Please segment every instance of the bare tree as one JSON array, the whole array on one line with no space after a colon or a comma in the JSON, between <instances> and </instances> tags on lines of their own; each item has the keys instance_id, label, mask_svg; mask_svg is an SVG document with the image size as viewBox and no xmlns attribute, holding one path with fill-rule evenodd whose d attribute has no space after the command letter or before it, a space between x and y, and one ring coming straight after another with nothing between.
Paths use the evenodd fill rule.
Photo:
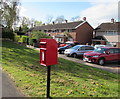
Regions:
<instances>
[{"instance_id":1,"label":"bare tree","mask_svg":"<svg viewBox=\"0 0 120 99\"><path fill-rule=\"evenodd\" d=\"M75 21L80 21L80 17L78 16L74 16L76 17L72 17L70 20L74 22Z\"/></svg>"},{"instance_id":2,"label":"bare tree","mask_svg":"<svg viewBox=\"0 0 120 99\"><path fill-rule=\"evenodd\" d=\"M46 18L46 23L48 24L52 21L53 17L52 15L47 15Z\"/></svg>"},{"instance_id":3,"label":"bare tree","mask_svg":"<svg viewBox=\"0 0 120 99\"><path fill-rule=\"evenodd\" d=\"M35 26L41 26L42 25L42 21L39 21L35 20L34 25Z\"/></svg>"},{"instance_id":4,"label":"bare tree","mask_svg":"<svg viewBox=\"0 0 120 99\"><path fill-rule=\"evenodd\" d=\"M42 21L39 21L32 18L30 21L30 25L32 26L29 27L40 26L42 25Z\"/></svg>"},{"instance_id":5,"label":"bare tree","mask_svg":"<svg viewBox=\"0 0 120 99\"><path fill-rule=\"evenodd\" d=\"M63 23L61 22L65 21L65 19L63 15L59 16L58 16L55 21L57 23Z\"/></svg>"},{"instance_id":6,"label":"bare tree","mask_svg":"<svg viewBox=\"0 0 120 99\"><path fill-rule=\"evenodd\" d=\"M27 25L28 27L30 24L30 19L26 17L21 17L21 26Z\"/></svg>"}]
</instances>

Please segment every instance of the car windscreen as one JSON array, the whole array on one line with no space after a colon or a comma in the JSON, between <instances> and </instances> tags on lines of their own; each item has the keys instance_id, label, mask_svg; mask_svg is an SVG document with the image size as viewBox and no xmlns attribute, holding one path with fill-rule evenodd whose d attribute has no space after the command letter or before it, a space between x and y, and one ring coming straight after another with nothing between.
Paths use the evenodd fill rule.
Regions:
<instances>
[{"instance_id":1,"label":"car windscreen","mask_svg":"<svg viewBox=\"0 0 120 99\"><path fill-rule=\"evenodd\" d=\"M71 46L70 45L66 45L66 46L63 47L65 48L70 48Z\"/></svg>"},{"instance_id":2,"label":"car windscreen","mask_svg":"<svg viewBox=\"0 0 120 99\"><path fill-rule=\"evenodd\" d=\"M98 48L94 50L94 52L103 53L108 49L105 48Z\"/></svg>"},{"instance_id":3,"label":"car windscreen","mask_svg":"<svg viewBox=\"0 0 120 99\"><path fill-rule=\"evenodd\" d=\"M72 49L76 50L81 46L75 46L70 49Z\"/></svg>"}]
</instances>

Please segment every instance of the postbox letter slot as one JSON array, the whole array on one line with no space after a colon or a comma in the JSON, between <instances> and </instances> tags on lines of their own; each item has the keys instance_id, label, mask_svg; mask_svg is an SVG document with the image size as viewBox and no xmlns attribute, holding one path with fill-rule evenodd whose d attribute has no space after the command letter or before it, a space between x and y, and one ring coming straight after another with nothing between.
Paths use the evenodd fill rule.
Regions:
<instances>
[{"instance_id":1,"label":"postbox letter slot","mask_svg":"<svg viewBox=\"0 0 120 99\"><path fill-rule=\"evenodd\" d=\"M43 56L45 56L43 51L42 54L42 60L43 62L45 57Z\"/></svg>"},{"instance_id":2,"label":"postbox letter slot","mask_svg":"<svg viewBox=\"0 0 120 99\"><path fill-rule=\"evenodd\" d=\"M46 44L46 42L40 42L40 44Z\"/></svg>"},{"instance_id":3,"label":"postbox letter slot","mask_svg":"<svg viewBox=\"0 0 120 99\"><path fill-rule=\"evenodd\" d=\"M46 50L46 48L40 48L40 50Z\"/></svg>"}]
</instances>

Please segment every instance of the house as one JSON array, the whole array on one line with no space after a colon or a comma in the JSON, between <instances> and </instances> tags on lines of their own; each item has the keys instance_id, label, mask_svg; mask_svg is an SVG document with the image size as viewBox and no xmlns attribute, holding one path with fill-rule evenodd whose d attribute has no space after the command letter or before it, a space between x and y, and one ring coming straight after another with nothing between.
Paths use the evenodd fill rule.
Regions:
<instances>
[{"instance_id":1,"label":"house","mask_svg":"<svg viewBox=\"0 0 120 99\"><path fill-rule=\"evenodd\" d=\"M93 31L93 27L87 22L85 16L83 21L69 22L67 20L63 23L55 23L46 25L45 24L41 26L34 27L29 30L34 31L41 31L46 33L51 36L59 42L74 41L79 42L77 43L84 44L88 43L90 44L92 43Z\"/></svg>"},{"instance_id":2,"label":"house","mask_svg":"<svg viewBox=\"0 0 120 99\"><path fill-rule=\"evenodd\" d=\"M120 22L115 22L115 21L112 17L111 22L103 23L98 26L94 31L94 38L92 40L93 44L111 44L109 45L120 47L120 39L119 41L120 37Z\"/></svg>"}]
</instances>

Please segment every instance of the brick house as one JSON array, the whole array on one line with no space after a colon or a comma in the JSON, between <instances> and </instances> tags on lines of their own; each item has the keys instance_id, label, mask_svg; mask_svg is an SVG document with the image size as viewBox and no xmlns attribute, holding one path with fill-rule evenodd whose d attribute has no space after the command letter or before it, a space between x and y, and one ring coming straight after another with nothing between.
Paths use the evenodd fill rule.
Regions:
<instances>
[{"instance_id":1,"label":"brick house","mask_svg":"<svg viewBox=\"0 0 120 99\"><path fill-rule=\"evenodd\" d=\"M65 23L59 23L55 24L53 21L53 24L44 25L31 28L30 30L33 31L33 30L36 31L41 31L45 33L46 33L51 36L59 42L74 41L75 41L81 44L85 44L87 43L91 44L92 42L93 32L93 28L86 20L86 18L84 18L84 21L69 22L68 23L66 19Z\"/></svg>"},{"instance_id":2,"label":"brick house","mask_svg":"<svg viewBox=\"0 0 120 99\"><path fill-rule=\"evenodd\" d=\"M120 22L115 22L114 19L111 19L111 22L105 23L100 24L94 31L94 38L92 40L93 44L110 44L111 45L120 47Z\"/></svg>"}]
</instances>

